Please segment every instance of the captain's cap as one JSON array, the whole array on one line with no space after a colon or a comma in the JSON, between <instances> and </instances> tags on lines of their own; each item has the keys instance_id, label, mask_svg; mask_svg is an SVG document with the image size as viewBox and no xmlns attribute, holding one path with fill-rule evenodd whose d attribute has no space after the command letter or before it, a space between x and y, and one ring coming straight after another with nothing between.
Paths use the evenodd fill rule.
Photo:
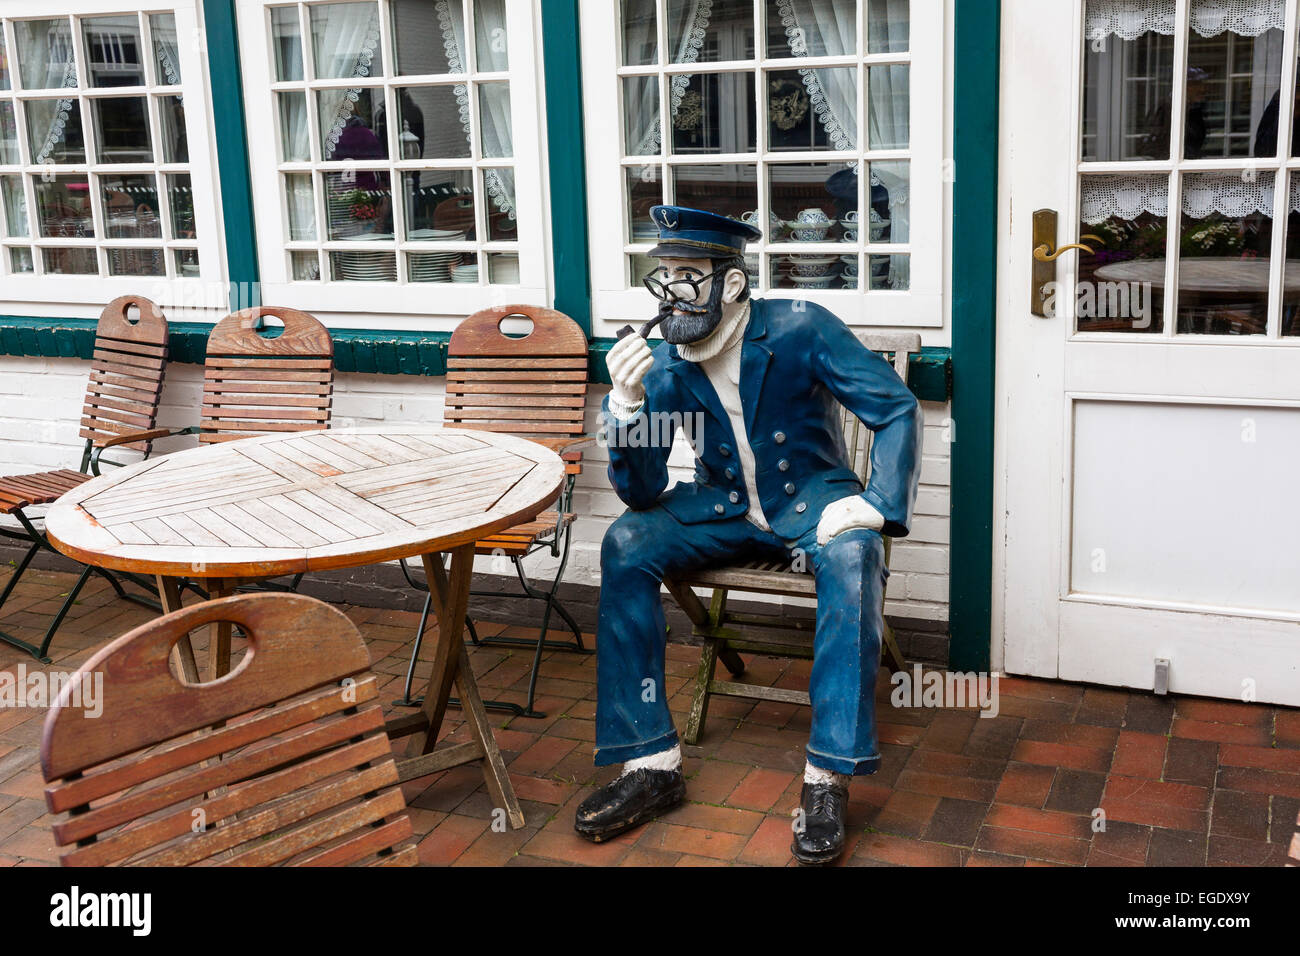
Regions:
<instances>
[{"instance_id":1,"label":"captain's cap","mask_svg":"<svg viewBox=\"0 0 1300 956\"><path fill-rule=\"evenodd\" d=\"M701 210L677 206L656 205L650 209L651 219L659 229L659 242L648 254L655 258L717 259L743 255L746 242L762 238L762 231L749 223Z\"/></svg>"}]
</instances>

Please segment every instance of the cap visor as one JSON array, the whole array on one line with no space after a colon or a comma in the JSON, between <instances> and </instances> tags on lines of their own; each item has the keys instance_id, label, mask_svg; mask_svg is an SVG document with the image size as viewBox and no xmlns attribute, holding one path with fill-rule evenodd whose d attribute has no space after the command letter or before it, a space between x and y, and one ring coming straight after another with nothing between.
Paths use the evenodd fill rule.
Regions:
<instances>
[{"instance_id":1,"label":"cap visor","mask_svg":"<svg viewBox=\"0 0 1300 956\"><path fill-rule=\"evenodd\" d=\"M668 241L657 245L649 251L648 256L655 258L703 259L724 259L742 255L742 251L738 249L730 252L722 252L714 250L705 249L695 246Z\"/></svg>"}]
</instances>

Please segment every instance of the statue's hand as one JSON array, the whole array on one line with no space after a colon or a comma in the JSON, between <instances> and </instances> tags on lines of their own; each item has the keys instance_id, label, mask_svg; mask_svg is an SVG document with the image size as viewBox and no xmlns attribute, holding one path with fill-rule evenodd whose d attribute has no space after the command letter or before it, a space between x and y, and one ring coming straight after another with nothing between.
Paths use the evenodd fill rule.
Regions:
<instances>
[{"instance_id":1,"label":"statue's hand","mask_svg":"<svg viewBox=\"0 0 1300 956\"><path fill-rule=\"evenodd\" d=\"M653 363L653 352L648 342L639 335L631 334L618 341L607 354L607 364L612 384L611 395L612 403L627 407L639 406L646 396L642 381Z\"/></svg>"},{"instance_id":2,"label":"statue's hand","mask_svg":"<svg viewBox=\"0 0 1300 956\"><path fill-rule=\"evenodd\" d=\"M851 529L862 528L879 531L884 525L884 517L869 503L859 495L855 495L837 500L827 505L823 511L817 527L817 543L824 546L837 535Z\"/></svg>"}]
</instances>

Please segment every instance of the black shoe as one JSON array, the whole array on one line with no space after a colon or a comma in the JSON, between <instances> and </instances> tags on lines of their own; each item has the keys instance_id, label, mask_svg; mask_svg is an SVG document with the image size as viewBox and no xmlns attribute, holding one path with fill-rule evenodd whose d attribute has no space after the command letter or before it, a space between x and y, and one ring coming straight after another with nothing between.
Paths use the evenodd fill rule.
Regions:
<instances>
[{"instance_id":1,"label":"black shoe","mask_svg":"<svg viewBox=\"0 0 1300 956\"><path fill-rule=\"evenodd\" d=\"M801 806L803 828L797 828L791 850L796 860L804 864L824 864L834 860L842 853L845 842L844 818L848 797L848 787L835 784L810 784L805 782L802 789Z\"/></svg>"},{"instance_id":2,"label":"black shoe","mask_svg":"<svg viewBox=\"0 0 1300 956\"><path fill-rule=\"evenodd\" d=\"M581 803L575 815L575 830L583 837L594 842L602 842L658 816L682 802L685 795L684 780L680 768L672 771L640 769L624 775L594 793Z\"/></svg>"}]
</instances>

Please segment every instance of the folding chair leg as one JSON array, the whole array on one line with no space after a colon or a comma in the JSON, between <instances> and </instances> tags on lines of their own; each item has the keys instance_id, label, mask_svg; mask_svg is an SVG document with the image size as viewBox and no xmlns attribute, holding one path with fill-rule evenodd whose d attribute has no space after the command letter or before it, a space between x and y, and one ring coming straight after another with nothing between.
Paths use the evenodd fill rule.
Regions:
<instances>
[{"instance_id":1,"label":"folding chair leg","mask_svg":"<svg viewBox=\"0 0 1300 956\"><path fill-rule=\"evenodd\" d=\"M92 566L86 566L65 599L60 609L48 627L42 643L38 649L27 648L42 663L50 663L51 659L47 655L48 649L57 630L65 618L88 579L91 573L98 570Z\"/></svg>"},{"instance_id":2,"label":"folding chair leg","mask_svg":"<svg viewBox=\"0 0 1300 956\"><path fill-rule=\"evenodd\" d=\"M899 648L893 628L888 621L884 621L882 632L882 664L892 672L901 672L906 670L906 664Z\"/></svg>"},{"instance_id":3,"label":"folding chair leg","mask_svg":"<svg viewBox=\"0 0 1300 956\"><path fill-rule=\"evenodd\" d=\"M738 678L742 676L746 668L745 662L737 652L729 647L722 645L718 651L718 657L726 667L732 676Z\"/></svg>"},{"instance_id":4,"label":"folding chair leg","mask_svg":"<svg viewBox=\"0 0 1300 956\"><path fill-rule=\"evenodd\" d=\"M412 707L417 707L422 704L423 698L412 699L411 692L415 669L432 603L432 593L426 595L419 623L417 627L417 632L406 675L403 696L393 702L395 706Z\"/></svg>"},{"instance_id":5,"label":"folding chair leg","mask_svg":"<svg viewBox=\"0 0 1300 956\"><path fill-rule=\"evenodd\" d=\"M0 596L0 608L7 601L16 587L17 583L28 567L41 547L40 543L34 541L17 566L14 573L10 578Z\"/></svg>"}]
</instances>

